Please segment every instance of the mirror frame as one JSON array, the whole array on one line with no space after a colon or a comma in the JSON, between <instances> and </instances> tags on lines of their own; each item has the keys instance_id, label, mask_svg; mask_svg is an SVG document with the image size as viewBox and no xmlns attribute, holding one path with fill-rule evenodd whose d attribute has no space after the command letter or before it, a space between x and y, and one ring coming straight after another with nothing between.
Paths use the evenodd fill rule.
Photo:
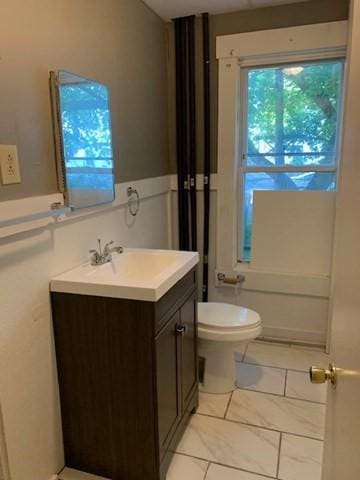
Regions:
<instances>
[{"instance_id":1,"label":"mirror frame","mask_svg":"<svg viewBox=\"0 0 360 480\"><path fill-rule=\"evenodd\" d=\"M109 90L107 86L102 83L65 70L51 70L49 73L49 83L51 103L51 107L53 130L53 134L55 150L55 157L57 180L58 190L64 195L64 204L74 210L112 203L115 199L115 178L114 157L112 135L112 130L111 113L109 97ZM111 175L113 180L112 185L112 196L105 200L96 199L96 195L94 195L94 200L86 204L78 205L71 203L71 197L66 177L67 172L62 125L62 118L60 94L60 89L61 83L58 77L62 72L85 80L89 82L104 86L107 90L108 94L110 132L112 163Z\"/></svg>"}]
</instances>

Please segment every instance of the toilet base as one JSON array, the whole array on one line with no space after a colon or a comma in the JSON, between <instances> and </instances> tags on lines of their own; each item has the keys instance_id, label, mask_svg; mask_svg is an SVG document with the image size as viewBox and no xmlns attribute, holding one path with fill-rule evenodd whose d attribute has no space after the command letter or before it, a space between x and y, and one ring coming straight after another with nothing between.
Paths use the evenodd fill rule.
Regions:
<instances>
[{"instance_id":1,"label":"toilet base","mask_svg":"<svg viewBox=\"0 0 360 480\"><path fill-rule=\"evenodd\" d=\"M199 354L204 360L200 366L200 372L202 382L199 389L204 392L218 394L229 393L236 389L236 365L234 355L238 347L246 345L260 335L262 331L262 324L261 319L258 313L244 307L223 303L211 302L198 304L199 338Z\"/></svg>"},{"instance_id":2,"label":"toilet base","mask_svg":"<svg viewBox=\"0 0 360 480\"><path fill-rule=\"evenodd\" d=\"M203 382L199 386L200 391L207 393L220 394L229 393L236 389L236 376L235 353L236 348L243 343L241 342L223 342L200 339L199 340L199 356L205 359Z\"/></svg>"}]
</instances>

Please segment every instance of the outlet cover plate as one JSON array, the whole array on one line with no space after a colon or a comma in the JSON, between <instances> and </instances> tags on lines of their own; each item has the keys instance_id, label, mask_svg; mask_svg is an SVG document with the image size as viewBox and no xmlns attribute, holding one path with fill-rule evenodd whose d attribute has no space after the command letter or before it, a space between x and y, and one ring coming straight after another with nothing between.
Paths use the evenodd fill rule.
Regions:
<instances>
[{"instance_id":1,"label":"outlet cover plate","mask_svg":"<svg viewBox=\"0 0 360 480\"><path fill-rule=\"evenodd\" d=\"M15 184L21 183L21 179L19 163L18 159L17 146L15 145L0 145L0 165L2 185L6 185Z\"/></svg>"}]
</instances>

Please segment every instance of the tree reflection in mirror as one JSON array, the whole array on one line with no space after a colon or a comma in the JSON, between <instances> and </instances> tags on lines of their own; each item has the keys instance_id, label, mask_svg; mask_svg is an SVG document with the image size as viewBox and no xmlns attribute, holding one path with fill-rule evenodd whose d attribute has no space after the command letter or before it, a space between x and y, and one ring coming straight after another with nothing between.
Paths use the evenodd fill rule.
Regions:
<instances>
[{"instance_id":1,"label":"tree reflection in mirror","mask_svg":"<svg viewBox=\"0 0 360 480\"><path fill-rule=\"evenodd\" d=\"M74 209L92 206L114 201L114 179L111 116L109 102L109 90L105 85L65 71L50 72L50 80L54 125L54 130L59 188L64 194L67 205Z\"/></svg>"}]
</instances>

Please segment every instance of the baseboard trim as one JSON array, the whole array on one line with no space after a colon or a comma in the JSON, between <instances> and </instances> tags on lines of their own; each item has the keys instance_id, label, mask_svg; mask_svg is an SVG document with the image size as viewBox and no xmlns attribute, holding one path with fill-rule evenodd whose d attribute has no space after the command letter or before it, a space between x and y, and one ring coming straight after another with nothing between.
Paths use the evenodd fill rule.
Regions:
<instances>
[{"instance_id":1,"label":"baseboard trim","mask_svg":"<svg viewBox=\"0 0 360 480\"><path fill-rule=\"evenodd\" d=\"M280 341L286 343L290 343L300 345L307 346L326 347L326 332L305 330L295 329L291 329L279 327L271 326L263 326L263 332L261 338L265 340L274 341Z\"/></svg>"}]
</instances>

